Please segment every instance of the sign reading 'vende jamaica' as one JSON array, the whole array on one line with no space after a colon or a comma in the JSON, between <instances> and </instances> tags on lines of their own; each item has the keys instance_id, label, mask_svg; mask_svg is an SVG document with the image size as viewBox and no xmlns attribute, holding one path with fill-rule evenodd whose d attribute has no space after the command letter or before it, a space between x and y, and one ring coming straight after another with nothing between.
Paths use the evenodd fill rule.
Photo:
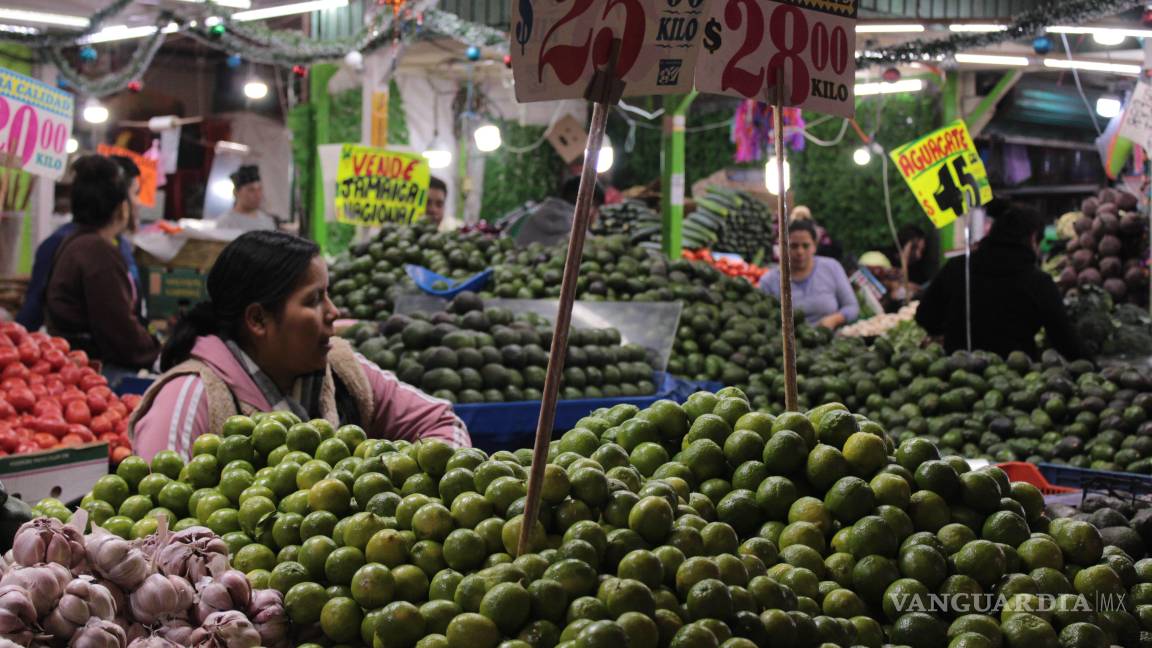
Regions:
<instances>
[{"instance_id":1,"label":"sign reading 'vende jamaica'","mask_svg":"<svg viewBox=\"0 0 1152 648\"><path fill-rule=\"evenodd\" d=\"M420 155L351 144L343 144L337 169L335 206L338 221L358 225L377 226L388 222L411 223L424 216L430 177L430 170L426 159Z\"/></svg>"}]
</instances>

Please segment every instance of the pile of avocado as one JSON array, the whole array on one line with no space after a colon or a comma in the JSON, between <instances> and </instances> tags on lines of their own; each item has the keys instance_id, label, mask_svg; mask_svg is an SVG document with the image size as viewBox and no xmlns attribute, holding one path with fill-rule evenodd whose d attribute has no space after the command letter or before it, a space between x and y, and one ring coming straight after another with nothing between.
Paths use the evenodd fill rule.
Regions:
<instances>
[{"instance_id":1,"label":"pile of avocado","mask_svg":"<svg viewBox=\"0 0 1152 648\"><path fill-rule=\"evenodd\" d=\"M395 371L400 379L433 395L455 403L481 403L541 400L553 327L546 319L532 314L514 314L505 308L485 308L480 297L467 291L453 298L445 312L389 316L382 324L361 324L345 332L365 357L386 369ZM616 329L573 329L570 333L560 396L564 400L629 397L653 394L656 390L646 349L632 344L621 344L621 334Z\"/></svg>"},{"instance_id":2,"label":"pile of avocado","mask_svg":"<svg viewBox=\"0 0 1152 648\"><path fill-rule=\"evenodd\" d=\"M591 301L680 301L684 306L668 368L669 373L697 380L706 380L747 388L750 400L761 405L767 402L767 391L750 380L780 359L780 311L776 301L742 278L728 277L706 263L683 260L668 261L661 255L630 243L626 236L590 237L586 242L576 298ZM411 226L387 225L372 242L355 246L336 260L331 269L333 302L354 318L383 323L392 315L397 296L417 290L402 268L407 263L421 265L451 279L463 279L491 267L494 277L480 297L535 299L559 297L566 247L546 247L536 244L517 249L508 239L491 239L480 233L437 233L425 224ZM796 313L798 345L815 350L829 343L831 331L804 325L802 314Z\"/></svg>"}]
</instances>

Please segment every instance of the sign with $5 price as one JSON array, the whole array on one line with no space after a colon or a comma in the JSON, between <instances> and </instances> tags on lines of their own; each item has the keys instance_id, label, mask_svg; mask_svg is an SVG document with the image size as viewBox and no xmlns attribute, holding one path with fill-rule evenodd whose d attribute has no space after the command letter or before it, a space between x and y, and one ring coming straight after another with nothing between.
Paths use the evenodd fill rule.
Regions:
<instances>
[{"instance_id":1,"label":"sign with $5 price","mask_svg":"<svg viewBox=\"0 0 1152 648\"><path fill-rule=\"evenodd\" d=\"M774 104L782 76L783 105L849 118L854 116L855 36L857 0L714 0L709 17L702 27L702 49L696 69L696 88L702 92L728 95Z\"/></svg>"},{"instance_id":2,"label":"sign with $5 price","mask_svg":"<svg viewBox=\"0 0 1152 648\"><path fill-rule=\"evenodd\" d=\"M992 200L992 190L983 164L964 122L958 120L890 152L890 156L916 197L918 202L937 228L945 227L973 207L986 204Z\"/></svg>"},{"instance_id":3,"label":"sign with $5 price","mask_svg":"<svg viewBox=\"0 0 1152 648\"><path fill-rule=\"evenodd\" d=\"M596 69L608 63L613 39L620 39L615 77L625 82L625 95L645 95L683 93L691 89L702 30L711 4L720 0L511 0L513 8L511 54L517 100L521 102L582 98Z\"/></svg>"}]
</instances>

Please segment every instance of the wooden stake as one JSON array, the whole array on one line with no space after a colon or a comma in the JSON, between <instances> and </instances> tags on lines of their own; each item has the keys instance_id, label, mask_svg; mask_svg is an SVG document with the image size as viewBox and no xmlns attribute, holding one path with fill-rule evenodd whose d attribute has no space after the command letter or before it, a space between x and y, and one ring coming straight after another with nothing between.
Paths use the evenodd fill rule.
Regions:
<instances>
[{"instance_id":1,"label":"wooden stake","mask_svg":"<svg viewBox=\"0 0 1152 648\"><path fill-rule=\"evenodd\" d=\"M773 118L775 153L777 160L777 182L778 238L780 242L780 295L782 328L783 364L785 379L785 408L789 411L798 411L795 329L792 299L791 272L789 250L789 236L790 216L786 209L786 189L784 179L784 168L785 154L782 113L783 107L784 76L782 69L777 71L777 83Z\"/></svg>"},{"instance_id":2,"label":"wooden stake","mask_svg":"<svg viewBox=\"0 0 1152 648\"><path fill-rule=\"evenodd\" d=\"M613 77L620 48L620 40L614 40L608 65L594 74L586 95L593 103L593 110L575 209L562 278L558 307L541 401L541 408L535 437L532 463L530 468L523 522L517 545L517 556L527 553L530 547L531 534L539 515L545 466L547 462L561 378L567 349L572 310L587 231L591 223L592 206L596 185L596 168L601 148L609 110L619 99L623 91L623 84Z\"/></svg>"}]
</instances>

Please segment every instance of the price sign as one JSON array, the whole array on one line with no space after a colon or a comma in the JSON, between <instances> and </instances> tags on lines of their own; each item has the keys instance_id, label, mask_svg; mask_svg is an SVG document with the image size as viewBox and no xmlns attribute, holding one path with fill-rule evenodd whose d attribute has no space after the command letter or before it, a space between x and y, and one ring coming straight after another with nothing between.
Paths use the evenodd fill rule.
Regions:
<instances>
[{"instance_id":1,"label":"price sign","mask_svg":"<svg viewBox=\"0 0 1152 648\"><path fill-rule=\"evenodd\" d=\"M106 156L123 156L132 160L140 171L139 181L140 185L138 200L141 205L151 208L156 206L156 195L158 184L158 165L156 160L150 159L128 149L104 144L100 144L97 148L98 154Z\"/></svg>"},{"instance_id":2,"label":"price sign","mask_svg":"<svg viewBox=\"0 0 1152 648\"><path fill-rule=\"evenodd\" d=\"M770 103L777 103L777 89L782 80L783 93L779 100L784 105L850 118L854 116L855 36L856 0L715 0L709 18L703 26L702 49L696 72L696 88L702 92L730 95Z\"/></svg>"},{"instance_id":3,"label":"price sign","mask_svg":"<svg viewBox=\"0 0 1152 648\"><path fill-rule=\"evenodd\" d=\"M430 179L430 169L423 155L391 151L374 147L344 144L341 149L337 169L335 205L338 221L355 225L378 226L387 222L412 223L424 216Z\"/></svg>"},{"instance_id":4,"label":"price sign","mask_svg":"<svg viewBox=\"0 0 1152 648\"><path fill-rule=\"evenodd\" d=\"M67 158L66 146L71 134L74 109L74 96L55 87L0 67L0 149L13 154L22 170L54 180L63 176Z\"/></svg>"},{"instance_id":5,"label":"price sign","mask_svg":"<svg viewBox=\"0 0 1152 648\"><path fill-rule=\"evenodd\" d=\"M890 156L925 211L937 228L945 227L972 207L986 204L992 200L992 190L983 164L964 122L959 120L892 151Z\"/></svg>"},{"instance_id":6,"label":"price sign","mask_svg":"<svg viewBox=\"0 0 1152 648\"><path fill-rule=\"evenodd\" d=\"M1119 135L1129 139L1143 147L1146 153L1152 151L1152 85L1145 82L1139 82L1136 86L1125 110L1119 130Z\"/></svg>"},{"instance_id":7,"label":"price sign","mask_svg":"<svg viewBox=\"0 0 1152 648\"><path fill-rule=\"evenodd\" d=\"M511 55L517 101L522 102L582 98L596 68L607 66L614 38L621 41L615 76L625 83L625 95L642 95L684 93L691 89L703 22L711 2L720 0L513 0Z\"/></svg>"}]
</instances>

